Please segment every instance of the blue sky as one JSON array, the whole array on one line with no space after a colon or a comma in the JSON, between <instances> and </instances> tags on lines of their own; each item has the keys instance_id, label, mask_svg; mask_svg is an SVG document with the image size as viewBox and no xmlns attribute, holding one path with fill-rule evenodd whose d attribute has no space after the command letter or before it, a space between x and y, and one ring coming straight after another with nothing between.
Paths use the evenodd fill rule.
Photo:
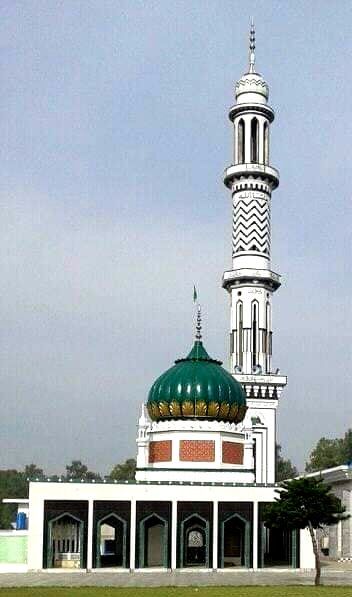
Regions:
<instances>
[{"instance_id":1,"label":"blue sky","mask_svg":"<svg viewBox=\"0 0 352 597\"><path fill-rule=\"evenodd\" d=\"M279 408L279 439L285 454L301 467L318 437L342 435L351 422L351 265L350 149L351 139L351 2L316 2L156 1L2 1L0 8L0 139L0 271L2 286L0 297L0 377L2 384L0 467L20 467L32 461L53 472L62 470L67 462L79 457L92 468L106 473L113 464L135 454L136 417L154 379L190 348L193 332L193 283L197 285L204 312L204 340L210 354L228 363L229 301L221 286L221 273L231 265L231 209L229 195L221 181L222 171L231 162L232 134L226 113L234 100L234 83L246 69L249 19L254 16L257 32L257 66L270 85L270 102L277 115L271 131L271 162L281 173L280 187L272 196L272 263L284 279L274 301L274 365L290 377Z\"/></svg>"}]
</instances>

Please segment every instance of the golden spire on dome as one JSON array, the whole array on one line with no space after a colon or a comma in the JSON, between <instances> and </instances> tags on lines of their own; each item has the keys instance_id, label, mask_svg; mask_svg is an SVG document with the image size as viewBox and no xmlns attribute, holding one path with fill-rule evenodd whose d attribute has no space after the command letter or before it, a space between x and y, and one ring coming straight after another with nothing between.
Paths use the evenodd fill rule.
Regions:
<instances>
[{"instance_id":1,"label":"golden spire on dome","mask_svg":"<svg viewBox=\"0 0 352 597\"><path fill-rule=\"evenodd\" d=\"M196 332L195 337L196 341L200 341L202 339L202 335L201 330L202 330L201 313L201 307L198 303L197 308L197 313L196 328Z\"/></svg>"},{"instance_id":2,"label":"golden spire on dome","mask_svg":"<svg viewBox=\"0 0 352 597\"><path fill-rule=\"evenodd\" d=\"M251 23L249 41L249 73L254 73L255 71L255 28L253 18L251 18Z\"/></svg>"}]
</instances>

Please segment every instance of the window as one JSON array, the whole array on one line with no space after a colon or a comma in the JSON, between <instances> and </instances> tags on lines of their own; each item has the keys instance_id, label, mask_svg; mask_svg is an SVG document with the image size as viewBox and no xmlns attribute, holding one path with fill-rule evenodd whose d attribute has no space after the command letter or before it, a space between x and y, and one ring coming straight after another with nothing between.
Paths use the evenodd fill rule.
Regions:
<instances>
[{"instance_id":1,"label":"window","mask_svg":"<svg viewBox=\"0 0 352 597\"><path fill-rule=\"evenodd\" d=\"M257 350L258 338L257 329L258 319L257 321L258 315L258 304L257 302L253 302L252 307L252 367L255 367L257 364Z\"/></svg>"},{"instance_id":2,"label":"window","mask_svg":"<svg viewBox=\"0 0 352 597\"><path fill-rule=\"evenodd\" d=\"M269 129L268 124L266 121L264 124L264 163L265 165L269 164Z\"/></svg>"},{"instance_id":3,"label":"window","mask_svg":"<svg viewBox=\"0 0 352 597\"><path fill-rule=\"evenodd\" d=\"M241 118L238 124L238 137L237 141L238 159L238 163L244 163L245 159L244 142L244 122Z\"/></svg>"},{"instance_id":4,"label":"window","mask_svg":"<svg viewBox=\"0 0 352 597\"><path fill-rule=\"evenodd\" d=\"M238 335L237 333L238 339L238 345L237 364L242 367L243 365L243 306L241 301L237 301L237 323Z\"/></svg>"},{"instance_id":5,"label":"window","mask_svg":"<svg viewBox=\"0 0 352 597\"><path fill-rule=\"evenodd\" d=\"M257 118L253 118L251 122L251 162L258 162L258 123L259 125Z\"/></svg>"}]
</instances>

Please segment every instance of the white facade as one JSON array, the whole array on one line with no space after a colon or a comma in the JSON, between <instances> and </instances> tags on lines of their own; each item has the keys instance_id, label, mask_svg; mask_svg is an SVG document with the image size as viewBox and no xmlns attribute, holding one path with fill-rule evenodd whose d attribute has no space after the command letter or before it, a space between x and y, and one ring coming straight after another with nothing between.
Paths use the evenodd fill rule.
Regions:
<instances>
[{"instance_id":1,"label":"white facade","mask_svg":"<svg viewBox=\"0 0 352 597\"><path fill-rule=\"evenodd\" d=\"M285 533L265 529L264 507L278 496L275 476L276 411L281 393L287 381L272 365L272 295L280 285L280 276L271 270L270 255L271 193L279 184L278 171L270 165L269 152L270 126L274 119L274 112L268 105L268 86L254 68L254 29L251 29L249 70L236 85L236 104L229 110L234 132L234 163L225 170L225 184L232 191L233 215L232 269L224 273L223 286L229 292L231 304L230 328L231 332L230 366L232 374L245 390L248 411L240 424L209 416L197 417L195 405L193 418L178 414L179 418L151 421L144 406L138 424L136 482L72 483L30 482L30 510L28 568L33 571L60 567L93 569L107 567L132 570L155 566L174 569L193 566L216 569L240 566L253 569L270 566L313 568L314 560L309 534L305 531ZM200 314L197 332L200 339ZM224 418L229 418L229 406Z\"/></svg>"}]
</instances>

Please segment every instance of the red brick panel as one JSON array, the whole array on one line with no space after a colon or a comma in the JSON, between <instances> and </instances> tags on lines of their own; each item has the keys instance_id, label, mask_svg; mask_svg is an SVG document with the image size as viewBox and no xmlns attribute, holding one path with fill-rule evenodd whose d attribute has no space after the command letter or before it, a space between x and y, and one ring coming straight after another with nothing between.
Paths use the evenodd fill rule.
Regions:
<instances>
[{"instance_id":1,"label":"red brick panel","mask_svg":"<svg viewBox=\"0 0 352 597\"><path fill-rule=\"evenodd\" d=\"M215 459L215 442L211 440L180 440L179 455L180 461L191 462L213 462Z\"/></svg>"},{"instance_id":2,"label":"red brick panel","mask_svg":"<svg viewBox=\"0 0 352 597\"><path fill-rule=\"evenodd\" d=\"M164 440L162 441L151 441L149 444L149 463L163 462L167 462L172 460L172 444L171 440Z\"/></svg>"},{"instance_id":3,"label":"red brick panel","mask_svg":"<svg viewBox=\"0 0 352 597\"><path fill-rule=\"evenodd\" d=\"M222 441L222 462L228 464L243 464L243 455L244 447L242 443L231 442L229 441Z\"/></svg>"}]
</instances>

